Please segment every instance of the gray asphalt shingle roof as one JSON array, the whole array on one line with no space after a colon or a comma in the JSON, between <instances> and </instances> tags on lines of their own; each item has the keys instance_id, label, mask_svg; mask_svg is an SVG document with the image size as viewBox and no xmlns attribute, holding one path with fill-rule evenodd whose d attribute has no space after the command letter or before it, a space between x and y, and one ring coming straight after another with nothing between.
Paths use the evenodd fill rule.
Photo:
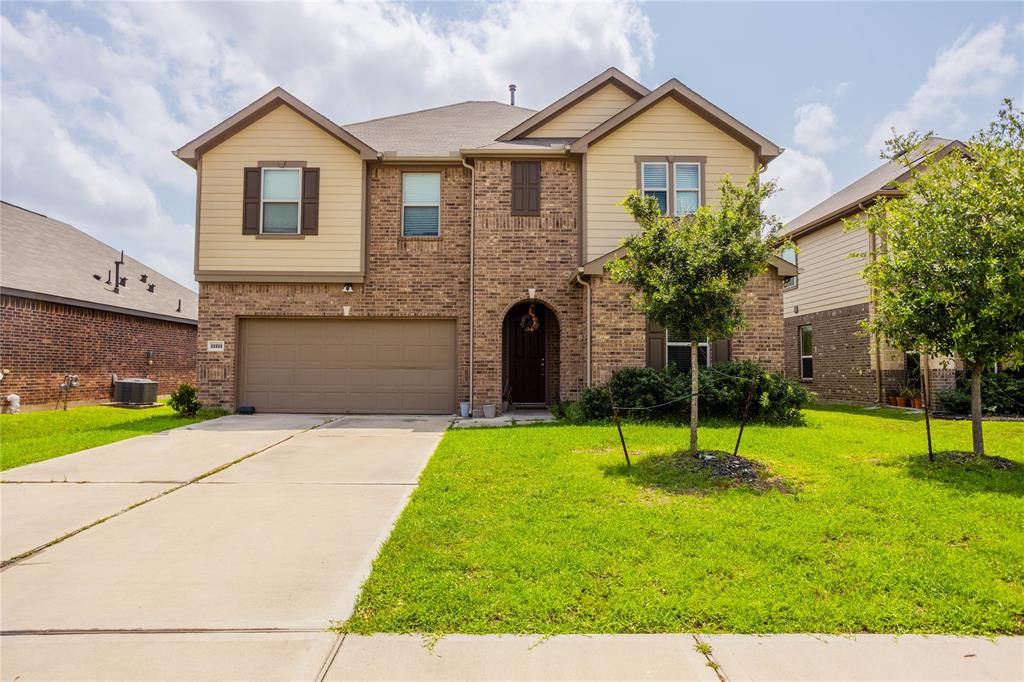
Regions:
<instances>
[{"instance_id":1,"label":"gray asphalt shingle roof","mask_svg":"<svg viewBox=\"0 0 1024 682\"><path fill-rule=\"evenodd\" d=\"M113 270L120 251L67 224L5 202L0 202L0 287L13 294L19 291L123 310L127 313L133 313L192 322L197 319L198 298L196 293L126 255L120 270L127 283L115 294L112 286L106 284L108 270ZM155 284L153 293L147 290L147 284ZM146 284L139 280L144 273L147 278ZM94 278L95 273L102 276L100 280Z\"/></svg>"},{"instance_id":2,"label":"gray asphalt shingle roof","mask_svg":"<svg viewBox=\"0 0 1024 682\"><path fill-rule=\"evenodd\" d=\"M373 148L385 153L394 152L399 156L448 156L461 149L476 148L495 143L498 137L534 114L533 110L492 101L467 101L450 105L344 125L343 128Z\"/></svg>"}]
</instances>

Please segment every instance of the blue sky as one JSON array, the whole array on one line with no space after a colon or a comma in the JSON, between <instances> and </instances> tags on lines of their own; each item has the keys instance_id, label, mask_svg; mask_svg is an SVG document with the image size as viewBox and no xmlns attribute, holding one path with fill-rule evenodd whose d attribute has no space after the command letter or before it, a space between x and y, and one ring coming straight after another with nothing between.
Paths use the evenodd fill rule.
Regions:
<instances>
[{"instance_id":1,"label":"blue sky","mask_svg":"<svg viewBox=\"0 0 1024 682\"><path fill-rule=\"evenodd\" d=\"M194 217L194 172L168 153L278 84L341 123L469 99L507 99L506 84L518 83L518 103L538 109L612 64L653 87L674 76L788 150L767 169L785 188L769 207L789 219L879 164L878 149L889 127L931 129L945 136L967 136L991 119L1004 95L1024 99L1024 3L635 3L537 4L511 1L496 3L317 4L171 3L3 3L0 7L0 67L2 106L0 189L3 199L72 223L192 287L192 224Z\"/></svg>"}]
</instances>

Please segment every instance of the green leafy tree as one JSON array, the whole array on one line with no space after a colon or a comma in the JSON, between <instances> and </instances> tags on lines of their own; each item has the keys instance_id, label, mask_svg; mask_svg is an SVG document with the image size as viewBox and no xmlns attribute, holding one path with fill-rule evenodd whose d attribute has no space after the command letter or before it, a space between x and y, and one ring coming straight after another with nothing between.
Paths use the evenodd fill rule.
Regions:
<instances>
[{"instance_id":1,"label":"green leafy tree","mask_svg":"<svg viewBox=\"0 0 1024 682\"><path fill-rule=\"evenodd\" d=\"M691 340L690 453L697 452L698 401L699 383L698 343L705 338L729 338L743 323L741 292L751 278L765 270L770 256L778 247L779 220L762 212L762 202L777 190L774 182L762 182L755 172L744 185L733 184L727 176L720 185L720 200L716 206L701 206L693 216L677 220L662 216L656 199L633 190L622 203L639 223L640 231L624 241L625 255L606 266L613 280L632 287L636 304L645 315L674 336Z\"/></svg>"},{"instance_id":2,"label":"green leafy tree","mask_svg":"<svg viewBox=\"0 0 1024 682\"><path fill-rule=\"evenodd\" d=\"M1007 98L994 123L971 138L964 150L955 148L943 155L927 134L898 135L888 141L882 156L908 165L909 177L899 184L900 196L881 199L866 210L864 220L856 223L881 238L882 246L874 261L865 268L864 276L875 292L875 315L865 326L899 349L916 349L932 355L958 355L971 371L971 410L974 454L984 456L981 389L983 372L997 361L1020 363L1024 346L1024 116Z\"/></svg>"}]
</instances>

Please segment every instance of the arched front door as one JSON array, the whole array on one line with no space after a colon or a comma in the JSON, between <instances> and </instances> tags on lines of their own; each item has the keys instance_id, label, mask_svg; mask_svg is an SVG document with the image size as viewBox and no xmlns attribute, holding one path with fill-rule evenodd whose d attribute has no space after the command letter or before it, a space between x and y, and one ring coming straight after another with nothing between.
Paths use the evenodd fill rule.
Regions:
<instances>
[{"instance_id":1,"label":"arched front door","mask_svg":"<svg viewBox=\"0 0 1024 682\"><path fill-rule=\"evenodd\" d=\"M527 301L512 307L506 315L503 332L505 351L505 399L514 404L546 404L548 395L548 363L549 340L551 333L557 331L557 320L544 304L536 301Z\"/></svg>"}]
</instances>

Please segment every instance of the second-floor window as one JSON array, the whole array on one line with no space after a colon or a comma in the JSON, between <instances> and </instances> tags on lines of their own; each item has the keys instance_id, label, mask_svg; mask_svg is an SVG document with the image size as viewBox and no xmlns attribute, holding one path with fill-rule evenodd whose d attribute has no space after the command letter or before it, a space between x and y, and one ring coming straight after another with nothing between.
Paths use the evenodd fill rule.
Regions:
<instances>
[{"instance_id":1,"label":"second-floor window","mask_svg":"<svg viewBox=\"0 0 1024 682\"><path fill-rule=\"evenodd\" d=\"M402 235L406 237L435 237L440 235L440 198L441 174L434 172L409 172L402 175L403 191Z\"/></svg>"},{"instance_id":2,"label":"second-floor window","mask_svg":"<svg viewBox=\"0 0 1024 682\"><path fill-rule=\"evenodd\" d=\"M639 175L640 191L646 196L653 196L658 202L662 215L677 218L694 214L702 203L702 170L700 161L677 161L672 157L663 157L665 161L637 159L639 163Z\"/></svg>"},{"instance_id":3,"label":"second-floor window","mask_svg":"<svg viewBox=\"0 0 1024 682\"><path fill-rule=\"evenodd\" d=\"M700 167L698 163L678 162L673 164L674 174L674 199L673 216L678 217L695 213L700 205Z\"/></svg>"},{"instance_id":4,"label":"second-floor window","mask_svg":"<svg viewBox=\"0 0 1024 682\"><path fill-rule=\"evenodd\" d=\"M298 234L301 230L301 168L262 168L262 181L261 232L268 234Z\"/></svg>"},{"instance_id":5,"label":"second-floor window","mask_svg":"<svg viewBox=\"0 0 1024 682\"><path fill-rule=\"evenodd\" d=\"M787 248L781 252L780 257L784 260L794 265L798 265L797 254L795 248ZM783 278L783 288L788 290L796 288L798 284L798 276L787 276Z\"/></svg>"},{"instance_id":6,"label":"second-floor window","mask_svg":"<svg viewBox=\"0 0 1024 682\"><path fill-rule=\"evenodd\" d=\"M654 197L658 202L662 214L667 216L669 191L668 186L668 162L643 162L641 166L641 190L644 195Z\"/></svg>"}]
</instances>

